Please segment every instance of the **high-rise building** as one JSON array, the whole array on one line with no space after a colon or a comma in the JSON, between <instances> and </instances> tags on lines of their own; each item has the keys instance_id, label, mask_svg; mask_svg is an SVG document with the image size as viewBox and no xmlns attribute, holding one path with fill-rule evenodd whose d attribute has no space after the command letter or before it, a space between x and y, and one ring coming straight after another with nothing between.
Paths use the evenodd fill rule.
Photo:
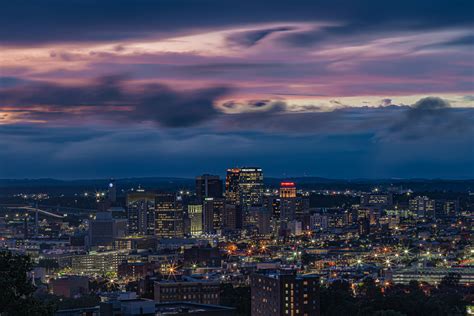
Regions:
<instances>
[{"instance_id":1,"label":"high-rise building","mask_svg":"<svg viewBox=\"0 0 474 316\"><path fill-rule=\"evenodd\" d=\"M294 182L282 182L280 185L280 192L279 190L280 199L279 203L280 219L282 221L293 221L296 217L296 187Z\"/></svg>"},{"instance_id":2,"label":"high-rise building","mask_svg":"<svg viewBox=\"0 0 474 316\"><path fill-rule=\"evenodd\" d=\"M241 209L239 205L232 204L226 203L224 207L224 214L222 219L223 221L223 228L228 230L232 230L239 229L242 227L242 218Z\"/></svg>"},{"instance_id":3,"label":"high-rise building","mask_svg":"<svg viewBox=\"0 0 474 316\"><path fill-rule=\"evenodd\" d=\"M127 229L127 219L114 219L111 212L98 212L93 220L90 221L89 226L89 240L90 246L95 246L112 247L114 243L115 238L121 237L125 236Z\"/></svg>"},{"instance_id":4,"label":"high-rise building","mask_svg":"<svg viewBox=\"0 0 474 316\"><path fill-rule=\"evenodd\" d=\"M214 233L223 227L223 219L225 204L225 200L221 198L206 198L203 203L203 228L204 232L209 233Z\"/></svg>"},{"instance_id":5,"label":"high-rise building","mask_svg":"<svg viewBox=\"0 0 474 316\"><path fill-rule=\"evenodd\" d=\"M223 194L223 183L219 176L215 175L204 174L200 176L196 177L196 196L200 202L206 198L221 198Z\"/></svg>"},{"instance_id":6,"label":"high-rise building","mask_svg":"<svg viewBox=\"0 0 474 316\"><path fill-rule=\"evenodd\" d=\"M280 198L295 198L296 196L296 186L294 182L281 182L280 184L280 188L279 195L280 193Z\"/></svg>"},{"instance_id":7,"label":"high-rise building","mask_svg":"<svg viewBox=\"0 0 474 316\"><path fill-rule=\"evenodd\" d=\"M429 216L434 216L435 208L435 200L430 199L426 196L418 196L414 198L409 200L409 210L414 213L418 216L422 217Z\"/></svg>"},{"instance_id":8,"label":"high-rise building","mask_svg":"<svg viewBox=\"0 0 474 316\"><path fill-rule=\"evenodd\" d=\"M240 169L239 181L240 193L241 202L245 209L253 205L261 205L263 201L262 202L263 192L263 172L261 168L245 167Z\"/></svg>"},{"instance_id":9,"label":"high-rise building","mask_svg":"<svg viewBox=\"0 0 474 316\"><path fill-rule=\"evenodd\" d=\"M226 199L228 203L238 205L242 208L242 212L244 217L244 225L248 225L250 220L249 215L249 207L263 204L263 172L261 168L249 167L244 167L242 168L233 168L227 170L226 183Z\"/></svg>"},{"instance_id":10,"label":"high-rise building","mask_svg":"<svg viewBox=\"0 0 474 316\"><path fill-rule=\"evenodd\" d=\"M227 169L226 181L225 190L225 195L226 199L230 204L239 205L240 205L240 187L239 183L240 179L240 169L238 168L234 168L230 169Z\"/></svg>"},{"instance_id":11,"label":"high-rise building","mask_svg":"<svg viewBox=\"0 0 474 316\"><path fill-rule=\"evenodd\" d=\"M251 316L284 316L289 315L316 316L320 315L319 286L319 277L312 275L298 275L294 270L279 270L281 271L261 274L253 274L251 277Z\"/></svg>"},{"instance_id":12,"label":"high-rise building","mask_svg":"<svg viewBox=\"0 0 474 316\"><path fill-rule=\"evenodd\" d=\"M135 192L127 194L127 203L128 225L128 230L129 234L136 235L155 235L155 194L153 193L146 192L143 190L138 190Z\"/></svg>"},{"instance_id":13,"label":"high-rise building","mask_svg":"<svg viewBox=\"0 0 474 316\"><path fill-rule=\"evenodd\" d=\"M193 236L198 236L202 234L203 232L203 205L201 204L188 204L188 216L190 223L190 234Z\"/></svg>"},{"instance_id":14,"label":"high-rise building","mask_svg":"<svg viewBox=\"0 0 474 316\"><path fill-rule=\"evenodd\" d=\"M156 194L155 203L155 236L163 238L176 238L183 237L184 233L183 220L183 209L181 201L178 200L176 194L170 193L162 193Z\"/></svg>"}]
</instances>

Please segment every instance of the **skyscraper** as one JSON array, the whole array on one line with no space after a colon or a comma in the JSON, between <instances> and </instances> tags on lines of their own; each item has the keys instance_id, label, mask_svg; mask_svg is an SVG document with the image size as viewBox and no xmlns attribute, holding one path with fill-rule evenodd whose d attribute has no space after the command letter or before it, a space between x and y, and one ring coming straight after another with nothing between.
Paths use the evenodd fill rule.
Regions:
<instances>
[{"instance_id":1,"label":"skyscraper","mask_svg":"<svg viewBox=\"0 0 474 316\"><path fill-rule=\"evenodd\" d=\"M193 236L198 236L202 234L203 232L203 205L201 204L189 204L188 207L188 215L190 223L190 234Z\"/></svg>"},{"instance_id":2,"label":"skyscraper","mask_svg":"<svg viewBox=\"0 0 474 316\"><path fill-rule=\"evenodd\" d=\"M280 220L285 221L294 220L296 216L296 187L294 182L282 182L280 185Z\"/></svg>"},{"instance_id":3,"label":"skyscraper","mask_svg":"<svg viewBox=\"0 0 474 316\"><path fill-rule=\"evenodd\" d=\"M280 184L280 188L279 195L280 193L280 198L295 198L296 196L296 186L294 182L281 182Z\"/></svg>"},{"instance_id":4,"label":"skyscraper","mask_svg":"<svg viewBox=\"0 0 474 316\"><path fill-rule=\"evenodd\" d=\"M248 167L240 168L239 180L240 196L242 205L244 206L244 209L253 205L262 205L263 189L263 172L261 168Z\"/></svg>"},{"instance_id":5,"label":"skyscraper","mask_svg":"<svg viewBox=\"0 0 474 316\"><path fill-rule=\"evenodd\" d=\"M196 196L200 202L207 198L221 198L223 194L223 183L219 176L215 175L204 174L200 176L196 177Z\"/></svg>"},{"instance_id":6,"label":"skyscraper","mask_svg":"<svg viewBox=\"0 0 474 316\"><path fill-rule=\"evenodd\" d=\"M203 228L204 232L209 233L214 233L218 230L222 228L223 224L223 220L222 219L224 215L225 204L225 200L221 198L220 199L216 198L206 198L203 203Z\"/></svg>"},{"instance_id":7,"label":"skyscraper","mask_svg":"<svg viewBox=\"0 0 474 316\"><path fill-rule=\"evenodd\" d=\"M115 238L122 237L126 234L127 221L124 219L114 219L111 212L98 212L93 220L90 221L89 226L89 240L90 246L112 247Z\"/></svg>"},{"instance_id":8,"label":"skyscraper","mask_svg":"<svg viewBox=\"0 0 474 316\"><path fill-rule=\"evenodd\" d=\"M155 235L155 194L153 193L146 192L140 189L135 192L127 194L127 203L128 225L128 233L134 235Z\"/></svg>"},{"instance_id":9,"label":"skyscraper","mask_svg":"<svg viewBox=\"0 0 474 316\"><path fill-rule=\"evenodd\" d=\"M181 201L178 200L176 194L170 193L162 193L156 194L155 205L155 236L163 238L170 238L183 237L184 233L183 220L183 209Z\"/></svg>"},{"instance_id":10,"label":"skyscraper","mask_svg":"<svg viewBox=\"0 0 474 316\"><path fill-rule=\"evenodd\" d=\"M242 168L232 168L227 170L226 183L226 199L228 203L234 204L240 207L244 216L243 221L244 225L249 224L249 208L252 206L262 205L263 201L263 172L261 168L251 167L244 167Z\"/></svg>"},{"instance_id":11,"label":"skyscraper","mask_svg":"<svg viewBox=\"0 0 474 316\"><path fill-rule=\"evenodd\" d=\"M240 205L240 188L239 184L240 178L240 169L238 168L230 168L232 169L227 169L226 181L225 190L225 195L226 199L230 204L239 205Z\"/></svg>"}]
</instances>

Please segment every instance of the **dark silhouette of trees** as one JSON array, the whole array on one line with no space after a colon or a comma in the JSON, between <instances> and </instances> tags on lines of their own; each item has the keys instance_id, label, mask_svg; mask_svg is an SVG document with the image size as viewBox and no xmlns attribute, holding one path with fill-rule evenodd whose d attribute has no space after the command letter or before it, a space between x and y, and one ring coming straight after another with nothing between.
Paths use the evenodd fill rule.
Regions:
<instances>
[{"instance_id":1,"label":"dark silhouette of trees","mask_svg":"<svg viewBox=\"0 0 474 316\"><path fill-rule=\"evenodd\" d=\"M53 306L42 302L34 297L35 287L28 276L28 272L32 270L32 263L29 256L15 255L8 251L1 251L0 256L0 314L7 316L11 315L20 316L28 316L35 315L39 316L52 314L54 310Z\"/></svg>"},{"instance_id":2,"label":"dark silhouette of trees","mask_svg":"<svg viewBox=\"0 0 474 316\"><path fill-rule=\"evenodd\" d=\"M320 299L322 316L350 315L359 316L418 316L431 315L435 316L448 315L465 315L469 299L470 289L459 284L460 275L447 275L438 288L414 281L407 285L397 284L382 288L369 278L365 279L362 284L355 286L355 296L349 283L342 281L337 281L327 286L322 286Z\"/></svg>"}]
</instances>

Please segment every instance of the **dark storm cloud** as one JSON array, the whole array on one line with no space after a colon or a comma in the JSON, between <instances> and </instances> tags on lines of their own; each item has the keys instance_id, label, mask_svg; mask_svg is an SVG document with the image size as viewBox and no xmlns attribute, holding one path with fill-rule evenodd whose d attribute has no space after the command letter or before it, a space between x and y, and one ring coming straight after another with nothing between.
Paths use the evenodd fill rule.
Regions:
<instances>
[{"instance_id":1,"label":"dark storm cloud","mask_svg":"<svg viewBox=\"0 0 474 316\"><path fill-rule=\"evenodd\" d=\"M37 83L18 86L0 90L0 105L6 107L13 107L13 111L24 115L23 118L41 120L68 120L92 118L125 122L153 122L166 127L179 127L192 126L214 118L219 113L214 106L215 99L225 94L230 90L226 87L215 87L191 91L175 91L164 85L158 84L149 84L136 88L127 87L123 76L109 76L97 79L87 85L61 85L50 83Z\"/></svg>"},{"instance_id":2,"label":"dark storm cloud","mask_svg":"<svg viewBox=\"0 0 474 316\"><path fill-rule=\"evenodd\" d=\"M201 1L182 0L170 1L163 0L153 1L140 0L130 1L94 1L90 0L72 1L53 0L41 2L29 0L4 1L0 13L0 41L4 43L35 43L65 41L93 41L116 40L152 36L166 36L170 33L216 27L253 23L309 21L334 21L349 26L343 31L354 32L376 26L380 30L403 26L422 29L447 26L458 27L472 24L473 2L468 0L448 1L421 0L417 1L341 1L309 0L290 1L276 0L271 2L250 0L232 1L205 0ZM309 39L319 34L307 34Z\"/></svg>"},{"instance_id":3,"label":"dark storm cloud","mask_svg":"<svg viewBox=\"0 0 474 316\"><path fill-rule=\"evenodd\" d=\"M448 101L437 97L426 97L418 101L406 110L404 114L399 118L395 122L386 132L389 137L396 135L408 140L415 140L421 137L429 136L434 137L446 137L452 135L459 135L462 137L472 137L474 132L473 128L474 124L474 109L470 108L466 108L458 109L452 108Z\"/></svg>"},{"instance_id":4,"label":"dark storm cloud","mask_svg":"<svg viewBox=\"0 0 474 316\"><path fill-rule=\"evenodd\" d=\"M258 110L222 116L219 123L231 130L240 131L256 130L271 133L285 133L307 135L318 135L372 133L375 141L412 140L427 138L450 138L454 136L464 139L471 138L474 133L474 108L452 108L446 100L436 97L427 97L421 99L411 106L405 105L394 105L390 99L382 100L383 104L378 107L349 107L339 103L341 107L328 111L323 111L317 106L307 106L308 112L289 111L289 105L283 101L257 100L252 101L251 104L260 103L265 105L258 107L252 107ZM251 109L250 103L243 106ZM233 107L239 106L234 102Z\"/></svg>"}]
</instances>

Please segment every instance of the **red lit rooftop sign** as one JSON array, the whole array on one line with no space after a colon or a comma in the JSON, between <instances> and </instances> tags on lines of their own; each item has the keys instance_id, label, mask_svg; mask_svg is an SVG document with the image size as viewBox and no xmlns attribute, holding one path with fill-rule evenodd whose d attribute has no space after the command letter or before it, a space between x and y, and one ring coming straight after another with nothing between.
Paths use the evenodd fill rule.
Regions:
<instances>
[{"instance_id":1,"label":"red lit rooftop sign","mask_svg":"<svg viewBox=\"0 0 474 316\"><path fill-rule=\"evenodd\" d=\"M283 187L294 187L295 185L295 183L293 182L281 182L280 186Z\"/></svg>"}]
</instances>

